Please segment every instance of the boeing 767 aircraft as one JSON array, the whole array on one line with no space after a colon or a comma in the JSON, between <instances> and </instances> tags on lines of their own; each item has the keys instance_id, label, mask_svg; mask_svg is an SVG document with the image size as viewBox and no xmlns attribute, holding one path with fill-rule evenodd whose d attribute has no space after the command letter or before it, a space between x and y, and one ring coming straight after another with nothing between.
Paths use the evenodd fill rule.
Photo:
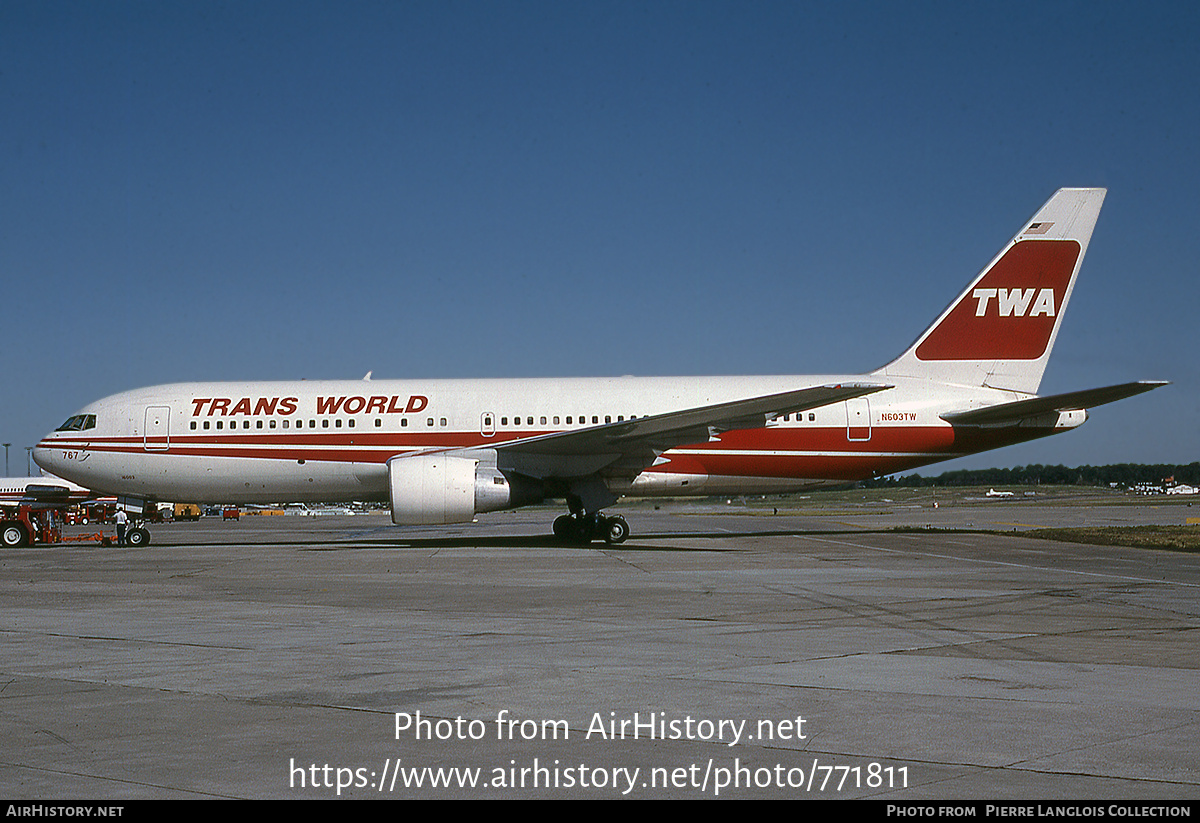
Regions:
<instances>
[{"instance_id":1,"label":"boeing 767 aircraft","mask_svg":"<svg viewBox=\"0 0 1200 823\"><path fill-rule=\"evenodd\" d=\"M553 533L570 541L624 542L630 531L624 518L602 513L622 496L667 496L786 492L884 475L1066 431L1085 422L1086 409L1156 388L1162 382L1139 382L1042 397L1036 394L1106 192L1096 188L1058 190L907 351L883 367L864 375L198 383L166 385L124 392L90 404L42 439L33 453L38 466L92 490L143 499L223 502L388 500L395 525L470 522L476 514L564 498L569 512L555 519Z\"/></svg>"}]
</instances>

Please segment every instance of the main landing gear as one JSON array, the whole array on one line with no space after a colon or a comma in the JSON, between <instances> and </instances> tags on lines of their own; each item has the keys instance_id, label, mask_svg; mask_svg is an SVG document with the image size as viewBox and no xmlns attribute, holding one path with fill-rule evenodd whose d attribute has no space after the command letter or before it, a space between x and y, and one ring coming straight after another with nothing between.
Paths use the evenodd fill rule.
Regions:
<instances>
[{"instance_id":1,"label":"main landing gear","mask_svg":"<svg viewBox=\"0 0 1200 823\"><path fill-rule=\"evenodd\" d=\"M629 537L629 526L622 516L606 516L599 512L587 514L580 512L558 516L553 523L553 532L556 537L572 542L585 544L600 539L611 545L623 543Z\"/></svg>"},{"instance_id":2,"label":"main landing gear","mask_svg":"<svg viewBox=\"0 0 1200 823\"><path fill-rule=\"evenodd\" d=\"M621 544L628 538L630 531L626 520L620 516L605 516L600 509L615 502L619 498L612 494L598 475L587 478L578 479L565 489L565 498L569 512L556 518L553 524L554 536L568 542L585 545L595 540L603 540L610 545Z\"/></svg>"}]
</instances>

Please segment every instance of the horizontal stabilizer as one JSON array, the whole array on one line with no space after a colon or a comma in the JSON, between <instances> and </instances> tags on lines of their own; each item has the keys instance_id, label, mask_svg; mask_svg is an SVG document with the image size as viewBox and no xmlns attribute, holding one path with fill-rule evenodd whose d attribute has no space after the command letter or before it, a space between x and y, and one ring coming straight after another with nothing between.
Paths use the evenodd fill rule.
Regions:
<instances>
[{"instance_id":1,"label":"horizontal stabilizer","mask_svg":"<svg viewBox=\"0 0 1200 823\"><path fill-rule=\"evenodd\" d=\"M976 409L941 414L941 418L953 424L978 425L1013 422L1047 413L1092 408L1139 394L1168 384L1167 381L1140 381L1130 383L1042 397L1038 397Z\"/></svg>"}]
</instances>

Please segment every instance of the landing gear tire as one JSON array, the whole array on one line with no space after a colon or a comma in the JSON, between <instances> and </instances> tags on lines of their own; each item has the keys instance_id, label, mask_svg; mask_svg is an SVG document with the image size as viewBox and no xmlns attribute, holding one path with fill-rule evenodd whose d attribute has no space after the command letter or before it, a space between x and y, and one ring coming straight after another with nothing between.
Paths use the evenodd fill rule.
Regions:
<instances>
[{"instance_id":1,"label":"landing gear tire","mask_svg":"<svg viewBox=\"0 0 1200 823\"><path fill-rule=\"evenodd\" d=\"M553 523L553 533L555 537L566 539L572 535L577 529L576 525L575 518L568 514L564 514L556 518Z\"/></svg>"},{"instance_id":2,"label":"landing gear tire","mask_svg":"<svg viewBox=\"0 0 1200 823\"><path fill-rule=\"evenodd\" d=\"M146 546L150 544L150 534L148 530L139 527L130 530L126 535L126 544L131 547L138 548Z\"/></svg>"},{"instance_id":3,"label":"landing gear tire","mask_svg":"<svg viewBox=\"0 0 1200 823\"><path fill-rule=\"evenodd\" d=\"M611 545L624 543L629 535L629 527L625 519L620 516L613 516L611 517L603 518L605 529L604 540Z\"/></svg>"},{"instance_id":4,"label":"landing gear tire","mask_svg":"<svg viewBox=\"0 0 1200 823\"><path fill-rule=\"evenodd\" d=\"M602 539L610 545L623 543L628 538L630 531L626 520L620 516L607 517L599 513L579 516L569 514L560 516L553 522L553 534L557 538L574 543L585 545L595 540Z\"/></svg>"},{"instance_id":5,"label":"landing gear tire","mask_svg":"<svg viewBox=\"0 0 1200 823\"><path fill-rule=\"evenodd\" d=\"M0 528L0 540L5 548L17 548L27 545L28 536L24 527L19 522L5 522Z\"/></svg>"}]
</instances>

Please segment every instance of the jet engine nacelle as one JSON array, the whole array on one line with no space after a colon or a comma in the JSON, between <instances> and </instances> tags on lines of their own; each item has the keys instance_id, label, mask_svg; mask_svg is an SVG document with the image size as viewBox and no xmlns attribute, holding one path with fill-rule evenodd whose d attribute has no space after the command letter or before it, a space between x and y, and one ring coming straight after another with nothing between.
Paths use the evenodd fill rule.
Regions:
<instances>
[{"instance_id":1,"label":"jet engine nacelle","mask_svg":"<svg viewBox=\"0 0 1200 823\"><path fill-rule=\"evenodd\" d=\"M495 466L477 458L442 454L427 454L393 458L388 462L390 499L393 523L397 525L431 525L470 522L476 514L540 502L545 495L538 481L518 475L501 473Z\"/></svg>"}]
</instances>

